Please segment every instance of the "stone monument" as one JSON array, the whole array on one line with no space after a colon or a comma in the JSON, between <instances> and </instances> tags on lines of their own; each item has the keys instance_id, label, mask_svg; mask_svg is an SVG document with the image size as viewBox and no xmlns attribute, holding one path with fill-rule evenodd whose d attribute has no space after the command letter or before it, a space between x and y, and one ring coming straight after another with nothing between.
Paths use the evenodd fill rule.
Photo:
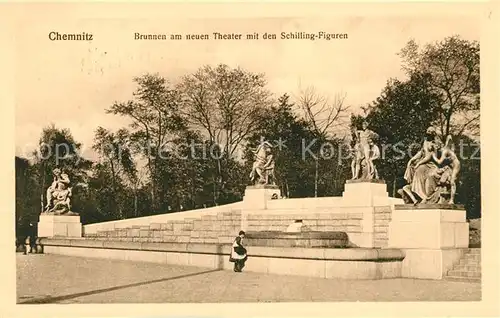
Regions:
<instances>
[{"instance_id":1,"label":"stone monument","mask_svg":"<svg viewBox=\"0 0 500 318\"><path fill-rule=\"evenodd\" d=\"M407 248L405 261L407 266L403 266L404 276L420 278L441 278L452 263L456 261L469 243L469 225L466 221L466 212L463 206L454 204L457 178L460 170L460 163L454 149L451 136L447 136L444 146L437 137L436 131L430 126L427 131L420 151L408 161L404 177L408 184L398 191L406 204L395 206L388 229L389 237L388 247L393 248Z\"/></svg>"},{"instance_id":2,"label":"stone monument","mask_svg":"<svg viewBox=\"0 0 500 318\"><path fill-rule=\"evenodd\" d=\"M380 233L380 228L378 222L379 213L389 207L402 200L389 197L385 181L380 178L377 167L377 163L380 158L380 149L376 143L378 139L378 134L368 128L369 126L368 122L364 119L361 129L354 129L352 134L354 144L351 148L353 157L351 163L352 178L346 181L345 187L342 196L342 206L352 211L360 211L364 217L361 225L362 231L356 234L351 234L351 239L356 245L364 247L374 248L385 245L381 238L384 233Z\"/></svg>"},{"instance_id":3,"label":"stone monument","mask_svg":"<svg viewBox=\"0 0 500 318\"><path fill-rule=\"evenodd\" d=\"M47 202L44 211L41 212L38 228L38 237L81 237L82 230L79 214L71 211L71 203L72 189L70 185L70 180L67 174L57 167L53 171L53 183L47 188L46 195Z\"/></svg>"}]
</instances>

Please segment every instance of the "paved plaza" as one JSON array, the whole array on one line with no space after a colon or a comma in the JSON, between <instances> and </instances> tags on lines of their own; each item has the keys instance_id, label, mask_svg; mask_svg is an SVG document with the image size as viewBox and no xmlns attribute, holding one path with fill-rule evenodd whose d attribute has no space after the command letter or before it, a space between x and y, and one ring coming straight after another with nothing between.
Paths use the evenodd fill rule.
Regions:
<instances>
[{"instance_id":1,"label":"paved plaza","mask_svg":"<svg viewBox=\"0 0 500 318\"><path fill-rule=\"evenodd\" d=\"M339 280L265 274L246 272L241 273L192 267L154 264L112 260L82 258L56 255L40 254L25 255L17 254L17 302L24 304L68 303L177 303L194 302L207 303L230 302L269 302L390 301L476 301L481 299L481 285L477 283L407 279L368 280Z\"/></svg>"}]
</instances>

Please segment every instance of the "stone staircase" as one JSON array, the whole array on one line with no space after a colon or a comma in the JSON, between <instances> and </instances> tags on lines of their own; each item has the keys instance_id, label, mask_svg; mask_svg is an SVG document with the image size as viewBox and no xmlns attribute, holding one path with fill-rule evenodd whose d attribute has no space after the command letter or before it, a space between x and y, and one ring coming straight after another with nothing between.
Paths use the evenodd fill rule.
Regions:
<instances>
[{"instance_id":1,"label":"stone staircase","mask_svg":"<svg viewBox=\"0 0 500 318\"><path fill-rule=\"evenodd\" d=\"M469 248L464 254L458 263L449 271L445 277L448 280L468 282L481 282L481 248Z\"/></svg>"},{"instance_id":2,"label":"stone staircase","mask_svg":"<svg viewBox=\"0 0 500 318\"><path fill-rule=\"evenodd\" d=\"M375 207L374 216L374 248L386 248L388 245L388 231L389 223L391 220L391 207Z\"/></svg>"},{"instance_id":3,"label":"stone staircase","mask_svg":"<svg viewBox=\"0 0 500 318\"><path fill-rule=\"evenodd\" d=\"M230 212L221 212L214 215L208 215L197 218L189 218L181 220L173 220L162 223L153 223L149 225L141 226L134 226L110 230L99 231L93 234L84 234L85 239L103 240L142 242L159 243L165 242L174 243L195 243L218 244L230 244L238 234L241 229L241 210L235 211Z\"/></svg>"}]
</instances>

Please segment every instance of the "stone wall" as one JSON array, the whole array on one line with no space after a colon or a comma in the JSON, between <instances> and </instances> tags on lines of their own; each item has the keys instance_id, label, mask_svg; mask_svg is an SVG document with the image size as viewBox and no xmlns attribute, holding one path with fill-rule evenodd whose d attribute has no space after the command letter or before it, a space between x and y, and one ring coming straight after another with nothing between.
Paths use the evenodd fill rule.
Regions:
<instances>
[{"instance_id":1,"label":"stone wall","mask_svg":"<svg viewBox=\"0 0 500 318\"><path fill-rule=\"evenodd\" d=\"M277 189L253 187L247 188L242 202L211 208L95 224L84 226L83 236L100 240L114 239L120 241L146 242L211 243L230 244L240 230L255 231L285 231L289 225L300 219L309 230L323 232L338 231L347 233L351 246L387 248L388 225L394 205L399 203L400 199L390 198L387 193L385 184L378 182L359 182L346 185L346 190L342 197L303 198L273 200L269 194Z\"/></svg>"},{"instance_id":2,"label":"stone wall","mask_svg":"<svg viewBox=\"0 0 500 318\"><path fill-rule=\"evenodd\" d=\"M241 211L233 211L231 212L223 212L216 215L206 215L199 218L189 218L181 220L173 220L162 223L153 223L149 225L134 225L128 228L99 231L96 233L88 233L83 236L90 238L97 240L109 240L135 242L142 242L159 243L163 242L178 243L197 243L216 244L214 243L229 244L236 237L241 229Z\"/></svg>"},{"instance_id":3,"label":"stone wall","mask_svg":"<svg viewBox=\"0 0 500 318\"><path fill-rule=\"evenodd\" d=\"M251 214L247 215L247 225L246 229L249 231L285 231L288 226L298 220L302 220L304 225L313 231L340 231L350 233L357 233L361 232L361 226L362 214L360 213L341 214L337 213L333 214L321 213L304 213L300 214L275 214Z\"/></svg>"},{"instance_id":4,"label":"stone wall","mask_svg":"<svg viewBox=\"0 0 500 318\"><path fill-rule=\"evenodd\" d=\"M382 248L386 248L388 245L388 229L389 223L391 219L392 210L390 206L386 206L384 207L374 207L374 247Z\"/></svg>"},{"instance_id":5,"label":"stone wall","mask_svg":"<svg viewBox=\"0 0 500 318\"><path fill-rule=\"evenodd\" d=\"M99 231L108 231L121 228L126 228L142 226L149 226L150 224L161 223L167 223L171 221L181 221L187 219L198 219L205 216L215 216L223 212L230 213L234 210L241 210L241 202L231 204L223 205L209 208L193 210L181 212L169 213L128 219L122 220L103 222L92 224L83 225L83 235L91 234L95 234Z\"/></svg>"}]
</instances>

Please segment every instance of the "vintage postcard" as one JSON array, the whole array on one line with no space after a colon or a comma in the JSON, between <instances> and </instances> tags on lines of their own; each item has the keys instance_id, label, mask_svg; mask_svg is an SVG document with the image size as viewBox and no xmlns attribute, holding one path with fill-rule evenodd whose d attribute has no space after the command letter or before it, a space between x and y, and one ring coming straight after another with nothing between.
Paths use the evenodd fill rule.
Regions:
<instances>
[{"instance_id":1,"label":"vintage postcard","mask_svg":"<svg viewBox=\"0 0 500 318\"><path fill-rule=\"evenodd\" d=\"M3 249L6 270L5 317L43 315L52 317L117 315L138 317L315 316L394 314L401 315L478 316L499 314L495 302L498 290L498 232L496 164L499 53L493 30L499 14L494 3L472 3L314 3L218 3L51 3L0 4L1 16L5 25L6 105L4 144L13 144L5 154L5 201Z\"/></svg>"}]
</instances>

